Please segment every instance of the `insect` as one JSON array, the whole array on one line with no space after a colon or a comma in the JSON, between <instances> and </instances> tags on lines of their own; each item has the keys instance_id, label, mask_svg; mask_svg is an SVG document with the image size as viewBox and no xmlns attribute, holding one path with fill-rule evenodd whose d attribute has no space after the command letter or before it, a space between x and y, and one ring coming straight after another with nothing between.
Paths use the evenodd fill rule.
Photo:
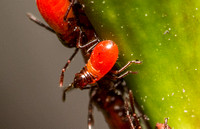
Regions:
<instances>
[{"instance_id":1,"label":"insect","mask_svg":"<svg viewBox=\"0 0 200 129\"><path fill-rule=\"evenodd\" d=\"M87 63L86 65L79 73L75 74L75 77L73 83L72 83L64 90L63 99L64 101L65 97L65 92L73 88L87 89L92 87L87 87L88 84L94 84L108 73L112 68L116 62L118 57L118 47L113 41L109 40L104 40L106 41L102 41L96 45L91 54L90 58ZM138 64L142 63L140 62L142 61L132 60L134 61L129 61L126 65L121 68L120 70L112 71L113 74L116 75L120 73L133 63ZM130 71L126 71L125 73L119 76L115 76L112 78L117 79L119 79L131 73L132 74L138 73L136 72Z\"/></svg>"},{"instance_id":2,"label":"insect","mask_svg":"<svg viewBox=\"0 0 200 129\"><path fill-rule=\"evenodd\" d=\"M172 129L170 128L172 127L168 126L167 122L168 124L168 118L165 118L164 124L162 123L157 123L156 125L156 129Z\"/></svg>"},{"instance_id":3,"label":"insect","mask_svg":"<svg viewBox=\"0 0 200 129\"><path fill-rule=\"evenodd\" d=\"M56 34L63 45L70 48L72 47L76 47L75 51L67 61L67 62L63 68L61 73L60 80L60 86L62 86L63 85L64 73L65 72L67 67L75 56L80 48L88 48L86 47L92 48L91 45L95 45L100 41L96 34L96 33L89 20L85 14L83 7L77 0L70 0L72 1L66 0L54 0L37 0L37 5L40 12L43 17L48 24L49 26L46 25L36 18L36 17L29 13L27 13L28 18L39 25ZM89 58L90 52L89 54L90 49L84 49L89 51L86 52Z\"/></svg>"},{"instance_id":4,"label":"insect","mask_svg":"<svg viewBox=\"0 0 200 129\"><path fill-rule=\"evenodd\" d=\"M42 16L51 28L55 31L59 38L65 46L70 47L81 47L81 45L80 43L84 33L82 29L83 26L86 26L90 28L92 26L89 21L85 15L83 8L81 4L75 0L72 0L71 2L68 0L37 0L37 6ZM81 19L78 18L82 15ZM95 35L93 31L92 34L93 35ZM89 31L90 35L92 35L91 34Z\"/></svg>"},{"instance_id":5,"label":"insect","mask_svg":"<svg viewBox=\"0 0 200 129\"><path fill-rule=\"evenodd\" d=\"M83 6L76 0L71 0L71 2L68 0L61 0L57 3L56 0L37 0L37 4L40 3L44 4L37 8L41 8L40 12L46 14L46 19L44 18L50 26L45 25L32 15L30 13L28 16L31 20L50 31L56 34L64 46L69 47L76 47L75 51L69 59L65 65L62 71L60 79L60 84L62 87L63 83L64 73L66 69L80 48L85 48L87 49L82 49L83 53L88 53L96 44L100 42L99 38L97 36L95 31L84 12ZM79 76L81 81L85 82L89 84L94 84L98 81L99 87L101 84L101 88L97 87L93 87L92 86L91 92L93 97L91 97L89 105L88 122L88 127L92 128L93 123L92 110L91 102L99 102L99 98L95 98L101 96L102 104L103 105L102 109L105 110L115 118L111 120L109 115L106 120L112 123L113 127L117 127L115 129L122 127L129 127L129 123L126 119L124 105L124 101L122 95L116 94L115 90L110 90L110 85L106 85L104 80L98 80L105 76L106 72L99 74L102 76L95 76L92 78L93 82L89 83ZM110 75L117 81L118 88L121 89L121 80L123 80L123 77L130 73L138 73L136 72L128 71L122 75L117 77L116 74L121 72L132 63L142 63L139 61L130 61L129 63L119 70L110 72L114 77ZM81 86L77 84L77 88L84 89L91 88L91 87L87 87L82 85ZM71 86L65 90L63 96L65 96L65 92L74 87L75 86ZM61 6L66 6L67 10L62 12L60 12L64 7ZM113 79L111 82L109 77L107 83L113 83ZM49 10L44 5L49 5ZM116 121L123 121L117 124ZM59 19L54 18L59 15ZM69 42L67 38L72 38ZM52 14L49 14L48 15L50 9ZM110 101L106 100L111 97ZM87 57L90 57L90 52L89 54ZM58 9L60 5L61 9ZM71 32L65 32L69 30ZM109 86L106 89L105 86ZM111 58L105 58L108 59L113 59ZM92 67L87 66L91 69ZM93 66L93 63L90 64ZM69 35L68 37L65 35ZM100 54L102 53L100 50ZM113 61L114 63L117 61ZM117 51L118 53L118 48Z\"/></svg>"}]
</instances>

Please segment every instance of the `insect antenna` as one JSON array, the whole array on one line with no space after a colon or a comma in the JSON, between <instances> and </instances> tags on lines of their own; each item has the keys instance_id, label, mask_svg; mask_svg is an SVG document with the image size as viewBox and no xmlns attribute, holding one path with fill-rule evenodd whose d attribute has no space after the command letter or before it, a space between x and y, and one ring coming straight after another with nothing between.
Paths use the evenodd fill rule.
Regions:
<instances>
[{"instance_id":1,"label":"insect antenna","mask_svg":"<svg viewBox=\"0 0 200 129\"><path fill-rule=\"evenodd\" d=\"M37 18L32 14L30 13L26 13L27 17L32 21L39 25L39 26L43 27L49 31L53 33L56 33L53 29L46 25Z\"/></svg>"},{"instance_id":2,"label":"insect antenna","mask_svg":"<svg viewBox=\"0 0 200 129\"><path fill-rule=\"evenodd\" d=\"M64 89L62 98L63 102L66 100L66 92L67 92L73 89L74 87L74 83L71 83L71 85L70 83L68 87Z\"/></svg>"}]
</instances>

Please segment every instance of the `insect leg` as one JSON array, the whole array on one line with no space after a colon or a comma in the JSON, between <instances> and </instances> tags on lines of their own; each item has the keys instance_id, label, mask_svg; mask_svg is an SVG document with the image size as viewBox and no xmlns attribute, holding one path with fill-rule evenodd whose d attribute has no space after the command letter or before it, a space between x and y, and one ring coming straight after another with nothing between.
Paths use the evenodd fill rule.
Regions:
<instances>
[{"instance_id":1,"label":"insect leg","mask_svg":"<svg viewBox=\"0 0 200 129\"><path fill-rule=\"evenodd\" d=\"M43 27L49 31L53 33L56 33L53 29L43 23L32 14L31 13L27 13L27 17L32 21L39 25L39 26Z\"/></svg>"},{"instance_id":2,"label":"insect leg","mask_svg":"<svg viewBox=\"0 0 200 129\"><path fill-rule=\"evenodd\" d=\"M99 40L97 39L92 40L93 40L84 45L80 45L80 43L77 44L77 48L83 49L82 48L88 47L89 45L94 44L96 46L96 44L98 44ZM95 43L95 44L94 43ZM89 48L90 49L90 48ZM87 50L88 51L88 50Z\"/></svg>"},{"instance_id":3,"label":"insect leg","mask_svg":"<svg viewBox=\"0 0 200 129\"><path fill-rule=\"evenodd\" d=\"M115 73L113 74L117 74L122 72L123 71L133 63L137 64L141 64L142 62L141 61L133 60L134 61L130 61L119 70L113 72Z\"/></svg>"},{"instance_id":4,"label":"insect leg","mask_svg":"<svg viewBox=\"0 0 200 129\"><path fill-rule=\"evenodd\" d=\"M67 15L68 17L69 12L74 4L75 2L75 0L72 0L68 8L64 17L64 21L68 20L67 19Z\"/></svg>"},{"instance_id":5,"label":"insect leg","mask_svg":"<svg viewBox=\"0 0 200 129\"><path fill-rule=\"evenodd\" d=\"M68 66L71 62L73 58L74 58L77 53L79 49L77 47L71 57L67 60L67 62L63 68L60 76L60 87L64 86L63 85L64 76L64 72L65 72Z\"/></svg>"},{"instance_id":6,"label":"insect leg","mask_svg":"<svg viewBox=\"0 0 200 129\"><path fill-rule=\"evenodd\" d=\"M125 103L125 105L126 115L129 121L130 125L130 127L131 129L135 129L135 127L131 118L131 116L129 110L128 102L128 98L126 98Z\"/></svg>"},{"instance_id":7,"label":"insect leg","mask_svg":"<svg viewBox=\"0 0 200 129\"><path fill-rule=\"evenodd\" d=\"M138 119L136 112L135 114L134 101L133 94L131 90L129 90L129 97L131 108L133 113L134 121L135 119L136 129L141 129L141 126L139 122L139 117Z\"/></svg>"},{"instance_id":8,"label":"insect leg","mask_svg":"<svg viewBox=\"0 0 200 129\"><path fill-rule=\"evenodd\" d=\"M133 63L137 64L141 64L142 62L141 61L133 60L134 61L130 61L120 69L115 71L112 71L112 73L117 74L121 73L123 71ZM129 74L136 74L139 72L131 71L127 71L121 75L115 78L120 79L128 75Z\"/></svg>"},{"instance_id":9,"label":"insect leg","mask_svg":"<svg viewBox=\"0 0 200 129\"><path fill-rule=\"evenodd\" d=\"M81 28L79 26L77 29L79 32L78 43L77 41L76 47L82 49L87 47L91 45L91 44L95 44L92 46L92 49L95 45L96 47L96 43L97 45L100 41L95 34L95 39L94 39L83 45L81 44L82 32ZM89 50L91 48L90 46ZM88 53L88 50L87 51Z\"/></svg>"},{"instance_id":10,"label":"insect leg","mask_svg":"<svg viewBox=\"0 0 200 129\"><path fill-rule=\"evenodd\" d=\"M88 129L92 129L94 124L93 111L93 107L91 99L90 99L88 107Z\"/></svg>"}]
</instances>

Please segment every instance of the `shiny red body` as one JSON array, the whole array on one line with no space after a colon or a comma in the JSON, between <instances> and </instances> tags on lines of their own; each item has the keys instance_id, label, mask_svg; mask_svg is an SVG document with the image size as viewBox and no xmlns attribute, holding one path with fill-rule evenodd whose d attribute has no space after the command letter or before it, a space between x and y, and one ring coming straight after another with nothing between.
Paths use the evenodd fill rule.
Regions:
<instances>
[{"instance_id":1,"label":"shiny red body","mask_svg":"<svg viewBox=\"0 0 200 129\"><path fill-rule=\"evenodd\" d=\"M74 87L77 88L83 89L88 84L92 84L99 80L109 72L112 68L116 62L118 57L118 47L113 41L109 40L105 40L97 44L93 50L89 59L86 65L80 72L75 75L74 82Z\"/></svg>"},{"instance_id":2,"label":"shiny red body","mask_svg":"<svg viewBox=\"0 0 200 129\"><path fill-rule=\"evenodd\" d=\"M65 46L72 47L76 46L77 39L79 35L79 30L76 30L78 25L78 22L74 14L72 9L70 10L68 15L67 17L67 21L64 21L64 17L66 13L68 8L69 8L70 4L69 0L36 0L37 4L37 6L41 14L44 19L48 24L57 34L60 39Z\"/></svg>"},{"instance_id":3,"label":"shiny red body","mask_svg":"<svg viewBox=\"0 0 200 129\"><path fill-rule=\"evenodd\" d=\"M87 66L88 72L89 72L96 77L96 81L100 79L106 74L109 72L116 62L116 61L118 57L118 48L116 44L112 41L110 40L106 40L99 43L98 44L94 49L91 54L90 59L88 61Z\"/></svg>"},{"instance_id":4,"label":"shiny red body","mask_svg":"<svg viewBox=\"0 0 200 129\"><path fill-rule=\"evenodd\" d=\"M41 14L45 20L50 26L52 29L61 34L68 33L67 30L68 30L67 25L68 23L63 20L65 14L70 4L69 0L37 0L37 6ZM74 17L72 10L70 10L68 17ZM66 27L63 27L64 26Z\"/></svg>"}]
</instances>

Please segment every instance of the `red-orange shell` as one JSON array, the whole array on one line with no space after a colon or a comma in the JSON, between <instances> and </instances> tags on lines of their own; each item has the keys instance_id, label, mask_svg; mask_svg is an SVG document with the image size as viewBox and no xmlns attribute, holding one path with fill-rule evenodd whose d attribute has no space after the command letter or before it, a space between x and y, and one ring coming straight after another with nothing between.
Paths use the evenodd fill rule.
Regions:
<instances>
[{"instance_id":1,"label":"red-orange shell","mask_svg":"<svg viewBox=\"0 0 200 129\"><path fill-rule=\"evenodd\" d=\"M36 0L37 4L37 6L41 14L45 20L54 31L62 35L66 35L68 32L68 22L64 21L63 19L70 4L69 0ZM73 17L75 17L71 9L68 15L68 18Z\"/></svg>"},{"instance_id":2,"label":"red-orange shell","mask_svg":"<svg viewBox=\"0 0 200 129\"><path fill-rule=\"evenodd\" d=\"M88 72L90 72L95 78L96 76L96 81L97 81L103 77L106 74L110 71L116 62L118 57L118 47L113 41L109 40L105 40L97 44L92 52L89 60L88 61L87 66Z\"/></svg>"}]
</instances>

